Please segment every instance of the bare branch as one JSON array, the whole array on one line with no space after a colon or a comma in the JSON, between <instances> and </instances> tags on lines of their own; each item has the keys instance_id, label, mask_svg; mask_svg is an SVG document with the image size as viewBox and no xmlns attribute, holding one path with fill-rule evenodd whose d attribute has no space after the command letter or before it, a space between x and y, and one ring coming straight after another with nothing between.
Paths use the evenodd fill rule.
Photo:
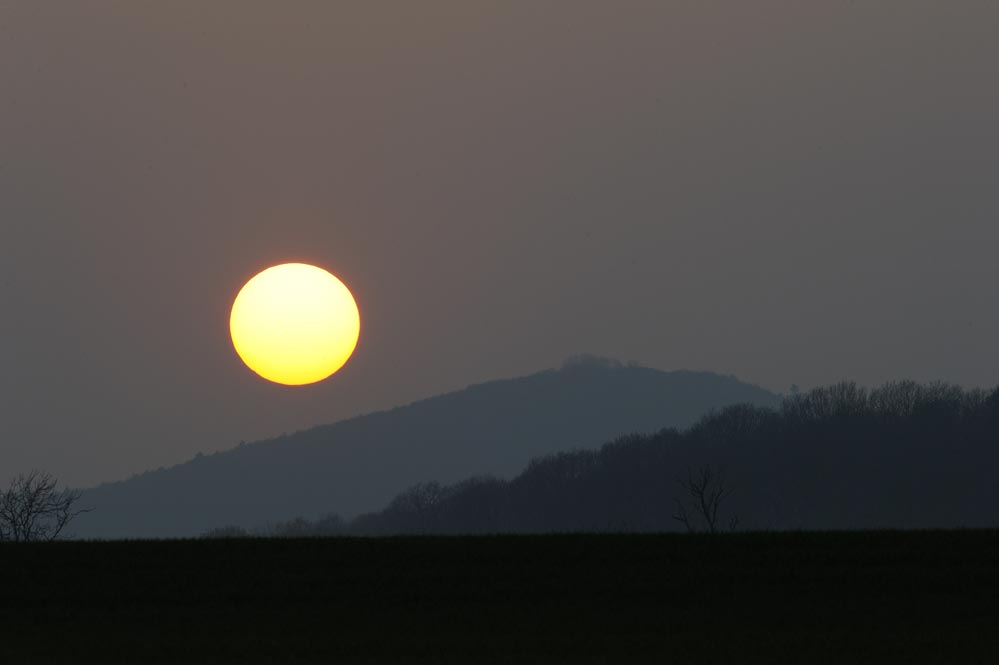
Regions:
<instances>
[{"instance_id":1,"label":"bare branch","mask_svg":"<svg viewBox=\"0 0 999 665\"><path fill-rule=\"evenodd\" d=\"M90 510L75 508L81 493L74 490L57 490L57 480L47 473L34 470L26 474L20 474L12 479L7 489L0 492L0 540L25 541L49 541L57 539L72 520L79 515Z\"/></svg>"},{"instance_id":2,"label":"bare branch","mask_svg":"<svg viewBox=\"0 0 999 665\"><path fill-rule=\"evenodd\" d=\"M685 505L678 498L674 498L676 505L676 513L672 514L673 519L682 523L686 528L688 533L693 533L695 530L691 522L689 514Z\"/></svg>"},{"instance_id":3,"label":"bare branch","mask_svg":"<svg viewBox=\"0 0 999 665\"><path fill-rule=\"evenodd\" d=\"M697 530L693 522L692 515L697 517L707 532L717 534L720 508L723 500L730 492L724 470L710 465L703 465L696 470L688 467L686 478L676 480L687 496L686 502L677 497L673 497L677 507L673 518L684 524L690 533ZM734 516L729 520L729 529L733 531L737 528L738 518Z\"/></svg>"}]
</instances>

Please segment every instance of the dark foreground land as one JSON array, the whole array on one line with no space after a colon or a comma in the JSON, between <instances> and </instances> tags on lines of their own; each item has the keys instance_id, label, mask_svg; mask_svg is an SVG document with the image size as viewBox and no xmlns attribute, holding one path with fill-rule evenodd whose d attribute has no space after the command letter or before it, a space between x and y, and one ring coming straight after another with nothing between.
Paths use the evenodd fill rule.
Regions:
<instances>
[{"instance_id":1,"label":"dark foreground land","mask_svg":"<svg viewBox=\"0 0 999 665\"><path fill-rule=\"evenodd\" d=\"M999 657L999 531L740 534L713 537L593 535L446 538L80 542L0 546L0 663L157 663L166 662L261 663L438 663L657 662L698 663L996 662Z\"/></svg>"}]
</instances>

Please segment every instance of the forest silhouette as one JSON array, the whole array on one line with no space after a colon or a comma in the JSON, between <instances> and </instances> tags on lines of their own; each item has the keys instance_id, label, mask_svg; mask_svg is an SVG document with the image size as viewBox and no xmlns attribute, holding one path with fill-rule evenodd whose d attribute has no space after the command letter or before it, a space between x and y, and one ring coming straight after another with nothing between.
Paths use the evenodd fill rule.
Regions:
<instances>
[{"instance_id":1,"label":"forest silhouette","mask_svg":"<svg viewBox=\"0 0 999 665\"><path fill-rule=\"evenodd\" d=\"M573 450L536 458L510 481L483 475L452 484L424 481L398 494L384 509L346 521L335 515L314 522L300 518L273 525L262 533L289 536L329 535L452 534L574 532L650 532L686 530L675 509L690 498L689 478L703 469L713 470L725 484L717 522L722 526L753 530L994 527L999 521L994 470L999 462L999 390L969 390L943 383L922 384L897 380L870 391L850 381L787 396L777 408L740 404L710 413L685 430L670 428L652 434L623 436L596 450ZM223 527L206 535L243 535L249 533L237 527ZM704 529L695 522L688 530Z\"/></svg>"}]
</instances>

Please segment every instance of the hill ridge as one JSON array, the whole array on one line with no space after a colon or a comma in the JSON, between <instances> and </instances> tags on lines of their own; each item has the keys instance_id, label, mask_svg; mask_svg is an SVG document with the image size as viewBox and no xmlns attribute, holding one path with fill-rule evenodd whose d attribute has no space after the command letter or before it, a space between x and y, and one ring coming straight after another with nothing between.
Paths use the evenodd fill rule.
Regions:
<instances>
[{"instance_id":1,"label":"hill ridge","mask_svg":"<svg viewBox=\"0 0 999 665\"><path fill-rule=\"evenodd\" d=\"M529 375L486 381L398 406L239 445L85 490L83 499L96 508L77 523L78 534L89 537L186 536L221 523L248 524L337 511L347 516L381 508L392 496L414 482L432 479L448 481L475 474L512 475L533 457L573 447L592 448L617 435L688 425L707 411L738 402L775 405L779 398L766 390L713 372L686 370L664 371L640 366L608 365L590 362L542 370Z\"/></svg>"}]
</instances>

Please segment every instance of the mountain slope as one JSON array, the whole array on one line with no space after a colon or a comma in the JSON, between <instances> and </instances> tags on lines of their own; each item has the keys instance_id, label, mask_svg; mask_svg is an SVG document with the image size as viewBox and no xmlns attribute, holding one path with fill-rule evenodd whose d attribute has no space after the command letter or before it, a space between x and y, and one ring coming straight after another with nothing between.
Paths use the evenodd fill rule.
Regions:
<instances>
[{"instance_id":1,"label":"mountain slope","mask_svg":"<svg viewBox=\"0 0 999 665\"><path fill-rule=\"evenodd\" d=\"M895 381L871 390L846 382L790 396L777 410L738 404L710 414L687 429L621 437L597 450L578 450L537 458L509 482L487 478L469 479L450 486L424 482L406 489L380 512L364 514L349 524L307 524L300 520L284 525L277 533L291 535L343 533L357 535L531 533L606 531L728 530L732 525L751 530L993 528L999 523L999 491L994 480L999 463L999 390L966 390L954 385Z\"/></svg>"},{"instance_id":2,"label":"mountain slope","mask_svg":"<svg viewBox=\"0 0 999 665\"><path fill-rule=\"evenodd\" d=\"M740 402L775 405L779 398L764 389L711 373L681 371L669 372L597 362L584 362L519 378L489 382L387 411L378 412L255 443L85 491L80 504L95 509L73 524L80 537L156 537L189 536L222 524L251 526L301 515L309 518L335 511L347 517L382 508L397 492L421 480L452 482L471 475L488 473L503 477L517 473L532 457L576 447L593 448L622 433L654 431L664 427L685 427L709 410Z\"/></svg>"}]
</instances>

